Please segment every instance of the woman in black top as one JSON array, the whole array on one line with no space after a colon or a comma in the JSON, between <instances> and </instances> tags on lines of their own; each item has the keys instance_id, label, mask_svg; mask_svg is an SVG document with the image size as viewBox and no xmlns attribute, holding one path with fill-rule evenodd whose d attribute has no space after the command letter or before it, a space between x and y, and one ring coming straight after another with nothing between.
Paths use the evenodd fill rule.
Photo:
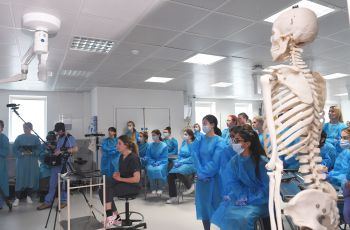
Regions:
<instances>
[{"instance_id":1,"label":"woman in black top","mask_svg":"<svg viewBox=\"0 0 350 230\"><path fill-rule=\"evenodd\" d=\"M138 194L140 189L139 183L140 179L140 171L141 169L140 160L138 156L136 145L127 135L123 135L118 138L118 144L117 146L118 150L121 154L119 161L119 172L115 172L112 177L106 177L106 212L107 216L106 223L106 228L109 228L121 225L121 220L119 215L118 215L116 207L113 201L113 197ZM99 196L103 204L103 192L101 188Z\"/></svg>"}]
</instances>

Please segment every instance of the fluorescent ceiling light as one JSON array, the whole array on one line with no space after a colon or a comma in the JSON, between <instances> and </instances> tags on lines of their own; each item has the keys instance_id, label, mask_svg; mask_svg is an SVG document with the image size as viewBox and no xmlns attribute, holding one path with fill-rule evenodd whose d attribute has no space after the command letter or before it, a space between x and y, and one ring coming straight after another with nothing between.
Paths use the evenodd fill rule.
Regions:
<instances>
[{"instance_id":1,"label":"fluorescent ceiling light","mask_svg":"<svg viewBox=\"0 0 350 230\"><path fill-rule=\"evenodd\" d=\"M72 41L70 49L74 50L91 52L102 53L109 53L114 45L114 41L110 41L106 40L92 38L82 37L75 36Z\"/></svg>"},{"instance_id":2,"label":"fluorescent ceiling light","mask_svg":"<svg viewBox=\"0 0 350 230\"><path fill-rule=\"evenodd\" d=\"M203 54L199 53L184 61L184 62L189 63L199 64L208 65L212 64L225 58L226 57L221 56L217 56L213 55Z\"/></svg>"},{"instance_id":3,"label":"fluorescent ceiling light","mask_svg":"<svg viewBox=\"0 0 350 230\"><path fill-rule=\"evenodd\" d=\"M223 82L219 82L214 84L210 85L213 87L228 87L232 85L232 83Z\"/></svg>"},{"instance_id":4,"label":"fluorescent ceiling light","mask_svg":"<svg viewBox=\"0 0 350 230\"><path fill-rule=\"evenodd\" d=\"M348 74L340 73L333 73L335 74L331 74L323 76L325 78L323 79L329 80L333 79L342 78L348 76Z\"/></svg>"},{"instance_id":5,"label":"fluorescent ceiling light","mask_svg":"<svg viewBox=\"0 0 350 230\"><path fill-rule=\"evenodd\" d=\"M175 78L171 78L157 77L152 77L144 81L146 82L161 83L165 83L170 81L174 79Z\"/></svg>"},{"instance_id":6,"label":"fluorescent ceiling light","mask_svg":"<svg viewBox=\"0 0 350 230\"><path fill-rule=\"evenodd\" d=\"M335 94L334 96L338 96L339 97L344 96L348 96L348 93L343 93L339 94Z\"/></svg>"},{"instance_id":7,"label":"fluorescent ceiling light","mask_svg":"<svg viewBox=\"0 0 350 230\"><path fill-rule=\"evenodd\" d=\"M307 8L313 11L317 16L317 17L321 17L334 11L334 9L330 8L320 4L306 0L303 0L299 2L294 4L279 12L265 19L264 21L273 23L277 18L279 15L292 8L292 7L297 5L300 8Z\"/></svg>"}]
</instances>

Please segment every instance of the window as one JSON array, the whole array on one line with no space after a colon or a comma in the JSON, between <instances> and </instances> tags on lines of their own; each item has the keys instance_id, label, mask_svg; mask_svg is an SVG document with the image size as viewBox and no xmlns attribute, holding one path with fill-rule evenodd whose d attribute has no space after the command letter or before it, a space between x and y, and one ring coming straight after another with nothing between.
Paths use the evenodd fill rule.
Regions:
<instances>
[{"instance_id":1,"label":"window","mask_svg":"<svg viewBox=\"0 0 350 230\"><path fill-rule=\"evenodd\" d=\"M235 114L238 115L238 114L243 112L247 114L250 120L251 119L253 118L253 111L252 104L250 103L235 103Z\"/></svg>"},{"instance_id":2,"label":"window","mask_svg":"<svg viewBox=\"0 0 350 230\"><path fill-rule=\"evenodd\" d=\"M30 122L33 124L33 128L42 138L46 137L47 127L47 96L39 96L9 95L9 103L19 104L19 109L17 110L19 114L26 122ZM14 113L12 109L9 109L9 138L11 142L14 142L17 136L23 133L23 121Z\"/></svg>"},{"instance_id":3,"label":"window","mask_svg":"<svg viewBox=\"0 0 350 230\"><path fill-rule=\"evenodd\" d=\"M215 115L216 111L216 106L215 102L208 102L200 101L196 101L195 104L195 122L201 124L202 124L202 121L203 117L209 114Z\"/></svg>"}]
</instances>

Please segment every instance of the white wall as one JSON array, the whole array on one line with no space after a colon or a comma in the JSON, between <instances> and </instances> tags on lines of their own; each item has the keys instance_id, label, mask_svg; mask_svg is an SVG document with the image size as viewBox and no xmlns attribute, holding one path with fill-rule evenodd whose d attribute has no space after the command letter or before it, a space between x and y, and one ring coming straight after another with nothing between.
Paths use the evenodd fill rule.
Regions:
<instances>
[{"instance_id":1,"label":"white wall","mask_svg":"<svg viewBox=\"0 0 350 230\"><path fill-rule=\"evenodd\" d=\"M142 107L150 108L154 107L163 108L170 108L170 115L171 119L170 121L173 135L181 144L181 131L184 127L184 96L182 91L152 90L122 88L97 87L93 89L91 95L91 101L95 103L92 107L92 115L98 115L98 131L103 133L107 132L108 127L114 126L114 112L116 107ZM160 129L165 127L159 127Z\"/></svg>"},{"instance_id":2,"label":"white wall","mask_svg":"<svg viewBox=\"0 0 350 230\"><path fill-rule=\"evenodd\" d=\"M341 105L341 108L344 122L349 121L350 121L350 100L346 97L342 97L342 99L339 104Z\"/></svg>"},{"instance_id":3,"label":"white wall","mask_svg":"<svg viewBox=\"0 0 350 230\"><path fill-rule=\"evenodd\" d=\"M47 129L51 131L54 127L54 124L59 120L59 114L65 114L69 115L72 121L72 130L68 131L78 139L83 138L88 129L90 113L90 93L61 92L46 92L24 91L12 91L0 90L0 119L5 121L5 133L8 134L8 129L9 110L6 106L9 102L9 95L30 95L47 96Z\"/></svg>"}]
</instances>

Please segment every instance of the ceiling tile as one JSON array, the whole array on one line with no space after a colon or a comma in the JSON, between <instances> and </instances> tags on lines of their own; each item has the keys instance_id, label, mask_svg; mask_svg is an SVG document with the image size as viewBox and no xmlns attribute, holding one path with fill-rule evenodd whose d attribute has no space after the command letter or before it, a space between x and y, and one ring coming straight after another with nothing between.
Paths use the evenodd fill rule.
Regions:
<instances>
[{"instance_id":1,"label":"ceiling tile","mask_svg":"<svg viewBox=\"0 0 350 230\"><path fill-rule=\"evenodd\" d=\"M199 51L210 46L219 40L199 36L194 34L184 33L179 36L174 40L168 44L167 43L167 47L171 47L173 48L190 50L195 51Z\"/></svg>"},{"instance_id":2,"label":"ceiling tile","mask_svg":"<svg viewBox=\"0 0 350 230\"><path fill-rule=\"evenodd\" d=\"M121 40L121 39L129 28L128 22L120 19L118 20L114 20L86 14L82 14L79 18L78 22L73 34L77 36L84 36L109 40Z\"/></svg>"},{"instance_id":3,"label":"ceiling tile","mask_svg":"<svg viewBox=\"0 0 350 230\"><path fill-rule=\"evenodd\" d=\"M155 58L149 58L147 59L138 65L137 64L137 68L140 68L152 70L156 70L160 71L168 68L176 64L178 62L174 61L161 59Z\"/></svg>"},{"instance_id":4,"label":"ceiling tile","mask_svg":"<svg viewBox=\"0 0 350 230\"><path fill-rule=\"evenodd\" d=\"M207 49L202 52L209 54L224 56L232 56L233 54L248 48L252 46L251 45L239 43L238 42L222 41Z\"/></svg>"},{"instance_id":5,"label":"ceiling tile","mask_svg":"<svg viewBox=\"0 0 350 230\"><path fill-rule=\"evenodd\" d=\"M135 55L110 55L102 64L97 71L102 74L115 74L119 76L123 73L130 70L131 68L139 63L143 60L142 58Z\"/></svg>"},{"instance_id":6,"label":"ceiling tile","mask_svg":"<svg viewBox=\"0 0 350 230\"><path fill-rule=\"evenodd\" d=\"M330 58L336 60L342 60L340 61L350 62L350 46L346 45L343 45L321 53L320 56L325 56L323 57Z\"/></svg>"},{"instance_id":7,"label":"ceiling tile","mask_svg":"<svg viewBox=\"0 0 350 230\"><path fill-rule=\"evenodd\" d=\"M1 52L0 51L0 56L10 56L19 57L19 54L18 49L16 45L4 44L0 44L0 48Z\"/></svg>"},{"instance_id":8,"label":"ceiling tile","mask_svg":"<svg viewBox=\"0 0 350 230\"><path fill-rule=\"evenodd\" d=\"M190 5L198 7L207 9L212 10L218 7L226 1L224 0L218 0L212 1L214 0L172 0L178 2L179 2Z\"/></svg>"},{"instance_id":9,"label":"ceiling tile","mask_svg":"<svg viewBox=\"0 0 350 230\"><path fill-rule=\"evenodd\" d=\"M272 26L272 24L262 23L255 23L240 31L226 38L228 40L244 43L256 44L261 45L266 45L270 46L270 41Z\"/></svg>"},{"instance_id":10,"label":"ceiling tile","mask_svg":"<svg viewBox=\"0 0 350 230\"><path fill-rule=\"evenodd\" d=\"M340 32L334 34L329 37L330 38L340 42L346 43L350 44L350 29L345 29L347 30L344 30Z\"/></svg>"},{"instance_id":11,"label":"ceiling tile","mask_svg":"<svg viewBox=\"0 0 350 230\"><path fill-rule=\"evenodd\" d=\"M217 10L220 12L254 20L261 20L267 18L272 15L285 8L292 5L294 3L299 2L296 0L266 0L262 1L250 0L244 0L244 4L241 0L233 0L229 1Z\"/></svg>"},{"instance_id":12,"label":"ceiling tile","mask_svg":"<svg viewBox=\"0 0 350 230\"><path fill-rule=\"evenodd\" d=\"M341 46L344 44L325 38L318 38L310 44L309 44L304 47L303 46L305 56L310 55L317 56L322 53L328 50L335 49L333 48Z\"/></svg>"},{"instance_id":13,"label":"ceiling tile","mask_svg":"<svg viewBox=\"0 0 350 230\"><path fill-rule=\"evenodd\" d=\"M130 42L145 44L155 45L156 46L161 46L174 37L177 33L173 31L166 30L160 29L141 26L136 26L125 39L125 41Z\"/></svg>"},{"instance_id":14,"label":"ceiling tile","mask_svg":"<svg viewBox=\"0 0 350 230\"><path fill-rule=\"evenodd\" d=\"M87 52L70 50L67 54L63 64L62 69L69 70L75 70L92 71L98 66L106 55L104 54L93 53Z\"/></svg>"},{"instance_id":15,"label":"ceiling tile","mask_svg":"<svg viewBox=\"0 0 350 230\"><path fill-rule=\"evenodd\" d=\"M347 6L347 2L342 0L323 0L323 2L325 2L331 5L332 5L342 8L346 8Z\"/></svg>"},{"instance_id":16,"label":"ceiling tile","mask_svg":"<svg viewBox=\"0 0 350 230\"><path fill-rule=\"evenodd\" d=\"M16 45L16 31L18 30L14 29L0 27L0 44L11 44Z\"/></svg>"},{"instance_id":17,"label":"ceiling tile","mask_svg":"<svg viewBox=\"0 0 350 230\"><path fill-rule=\"evenodd\" d=\"M216 38L223 38L235 32L237 32L252 23L250 21L239 18L215 13L213 14L212 14L190 29L189 28L189 32Z\"/></svg>"},{"instance_id":18,"label":"ceiling tile","mask_svg":"<svg viewBox=\"0 0 350 230\"><path fill-rule=\"evenodd\" d=\"M113 49L111 53L112 55L116 54L121 55L131 55L133 50L138 52L136 55L139 57L144 57L148 56L154 52L155 50L159 48L158 46L154 46L141 44L135 43L121 42Z\"/></svg>"},{"instance_id":19,"label":"ceiling tile","mask_svg":"<svg viewBox=\"0 0 350 230\"><path fill-rule=\"evenodd\" d=\"M150 78L150 76L144 75L139 75L127 74L123 76L118 80L126 81L132 83L142 83L149 78Z\"/></svg>"},{"instance_id":20,"label":"ceiling tile","mask_svg":"<svg viewBox=\"0 0 350 230\"><path fill-rule=\"evenodd\" d=\"M183 75L187 73L188 72L182 71L169 70L165 70L160 72L156 75L159 77L177 78L179 78L183 76Z\"/></svg>"},{"instance_id":21,"label":"ceiling tile","mask_svg":"<svg viewBox=\"0 0 350 230\"><path fill-rule=\"evenodd\" d=\"M0 25L3 26L9 27L13 27L12 18L10 7L8 4L0 4Z\"/></svg>"},{"instance_id":22,"label":"ceiling tile","mask_svg":"<svg viewBox=\"0 0 350 230\"><path fill-rule=\"evenodd\" d=\"M25 0L12 0L13 3L29 6L32 8L37 8L37 7L49 9L56 9L62 11L71 12L73 13L78 12L82 0L59 0L61 1L53 0L29 0L31 1Z\"/></svg>"},{"instance_id":23,"label":"ceiling tile","mask_svg":"<svg viewBox=\"0 0 350 230\"><path fill-rule=\"evenodd\" d=\"M152 57L170 60L181 61L182 61L188 58L194 54L194 52L186 50L177 49L164 47L162 47L152 54Z\"/></svg>"},{"instance_id":24,"label":"ceiling tile","mask_svg":"<svg viewBox=\"0 0 350 230\"><path fill-rule=\"evenodd\" d=\"M202 18L210 12L205 10L204 10L183 5L168 1L163 3L159 5L146 15L138 24L154 27L167 29L179 31L183 31L184 30Z\"/></svg>"},{"instance_id":25,"label":"ceiling tile","mask_svg":"<svg viewBox=\"0 0 350 230\"><path fill-rule=\"evenodd\" d=\"M246 58L254 60L271 60L270 48L266 47L255 46L239 52L235 52L234 55L234 56Z\"/></svg>"},{"instance_id":26,"label":"ceiling tile","mask_svg":"<svg viewBox=\"0 0 350 230\"><path fill-rule=\"evenodd\" d=\"M319 31L318 35L321 36L328 36L348 28L348 16L347 12L337 11L324 16L319 19Z\"/></svg>"}]
</instances>

